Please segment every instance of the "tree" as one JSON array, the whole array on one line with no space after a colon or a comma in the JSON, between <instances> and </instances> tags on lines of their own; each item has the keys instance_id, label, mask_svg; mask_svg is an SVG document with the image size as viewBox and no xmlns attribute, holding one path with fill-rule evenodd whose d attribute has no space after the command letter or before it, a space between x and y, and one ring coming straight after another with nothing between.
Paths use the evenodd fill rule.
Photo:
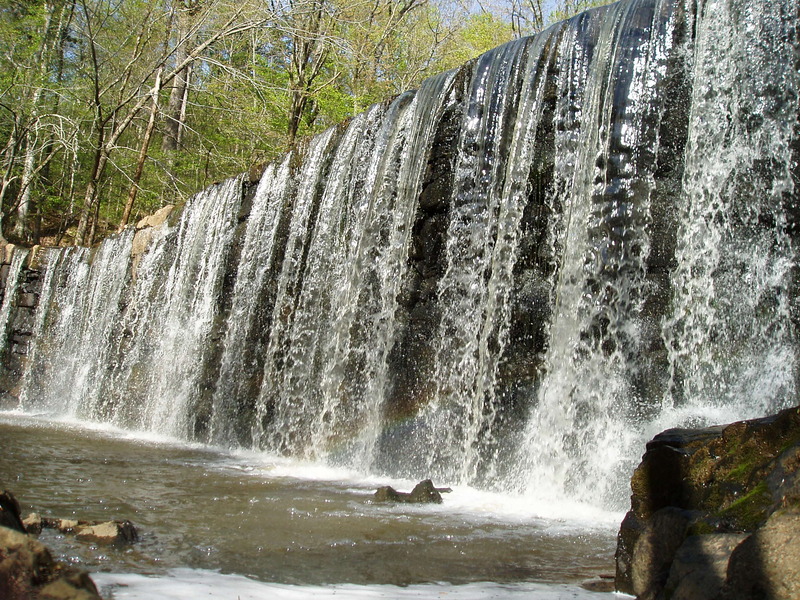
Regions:
<instances>
[{"instance_id":1,"label":"tree","mask_svg":"<svg viewBox=\"0 0 800 600\"><path fill-rule=\"evenodd\" d=\"M94 236L90 227L95 224L99 205L99 187L110 157L120 138L140 111L160 91L162 83L154 87L153 80L161 65L167 64L176 52L174 48L159 53L158 48L164 46L153 39L154 31L164 31L157 24L165 15L157 13L148 2L140 14L136 28L123 41L115 55L109 56L107 48L114 47L103 42L102 37L110 34L109 23L115 21L130 23L130 19L119 19L120 5L116 2L80 0L89 66L88 78L92 85L93 133L94 137L92 165L75 239L75 244L90 244ZM256 12L248 13L246 4L241 4L231 11L226 20L214 23L214 27L202 41L192 45L188 34L177 42L176 49L188 44L190 49L164 73L162 81L164 85L171 82L190 65L199 60L205 50L217 41L258 26L265 21L263 14ZM207 2L199 21L212 21L218 7L221 2ZM116 67L121 63L110 60L124 55L126 50L128 55L120 70L109 70L109 65ZM104 31L100 31L100 23L104 24Z\"/></svg>"},{"instance_id":2,"label":"tree","mask_svg":"<svg viewBox=\"0 0 800 600\"><path fill-rule=\"evenodd\" d=\"M503 19L490 12L481 12L470 15L464 24L452 38L447 53L451 68L459 65L495 47L514 39L514 31L510 22Z\"/></svg>"},{"instance_id":3,"label":"tree","mask_svg":"<svg viewBox=\"0 0 800 600\"><path fill-rule=\"evenodd\" d=\"M128 224L130 217L139 189L139 185L143 172L154 130L159 106L158 100L162 87L162 73L163 69L161 66L157 72L153 92L151 96L151 107L148 122L142 140L136 167L132 177L130 190L128 196L118 229L121 230Z\"/></svg>"},{"instance_id":4,"label":"tree","mask_svg":"<svg viewBox=\"0 0 800 600\"><path fill-rule=\"evenodd\" d=\"M322 130L398 93L417 87L425 77L454 67L503 42L544 27L551 20L596 0L573 0L546 14L538 0L483 0L467 10L460 0L123 0L2 0L0 7L0 231L15 240L36 240L41 220L46 244L65 238L88 244L99 234L122 227L140 211L149 212L164 203L180 202L212 181L281 155L302 136ZM14 226L4 231L4 221Z\"/></svg>"},{"instance_id":5,"label":"tree","mask_svg":"<svg viewBox=\"0 0 800 600\"><path fill-rule=\"evenodd\" d=\"M174 32L175 37L174 41L175 45L173 59L177 65L186 62L186 66L176 73L171 85L169 99L164 124L164 133L162 141L162 147L164 151L173 153L178 150L186 116L186 110L188 101L189 83L191 77L192 61L186 61L196 30L197 19L202 13L202 0L181 0L173 4L170 19L170 30Z\"/></svg>"},{"instance_id":6,"label":"tree","mask_svg":"<svg viewBox=\"0 0 800 600\"><path fill-rule=\"evenodd\" d=\"M52 98L55 106L58 96L58 58L64 30L71 16L72 1L64 0L36 2L9 2L0 15L0 67L2 86L0 106L4 109L0 122L8 137L3 151L3 177L0 192L1 220L16 210L17 220L15 230L18 236L29 239L28 216L32 208L31 191L37 176L47 168L72 125L56 111L48 113L47 106ZM15 201L9 205L7 201L12 194Z\"/></svg>"}]
</instances>

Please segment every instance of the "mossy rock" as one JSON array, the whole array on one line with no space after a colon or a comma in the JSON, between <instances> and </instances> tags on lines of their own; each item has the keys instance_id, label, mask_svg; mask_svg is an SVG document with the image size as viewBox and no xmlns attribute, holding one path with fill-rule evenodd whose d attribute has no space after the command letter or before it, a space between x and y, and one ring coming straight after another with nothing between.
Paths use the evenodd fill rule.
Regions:
<instances>
[{"instance_id":1,"label":"mossy rock","mask_svg":"<svg viewBox=\"0 0 800 600\"><path fill-rule=\"evenodd\" d=\"M769 514L783 502L784 495L775 485L769 486L765 483L777 467L779 458L800 446L800 408L791 408L769 418L738 422L724 427L709 428L689 433L684 430L668 430L654 439L632 479L633 505L641 518L646 518L654 511L669 505L692 510L702 510L728 524L732 530L747 531L765 521ZM785 471L796 471L800 461L800 452L781 467Z\"/></svg>"},{"instance_id":2,"label":"mossy rock","mask_svg":"<svg viewBox=\"0 0 800 600\"><path fill-rule=\"evenodd\" d=\"M686 535L699 535L729 533L750 533L762 527L776 510L800 507L800 407L794 407L769 417L697 430L675 429L665 431L648 443L646 453L631 479L631 510L621 526L617 549L617 589L630 593L633 589L631 574L636 545L640 536L650 525L654 515L668 508L687 511L692 515Z\"/></svg>"},{"instance_id":3,"label":"mossy rock","mask_svg":"<svg viewBox=\"0 0 800 600\"><path fill-rule=\"evenodd\" d=\"M774 501L766 482L762 481L755 487L720 510L718 514L731 530L752 531L765 522L773 510Z\"/></svg>"}]
</instances>

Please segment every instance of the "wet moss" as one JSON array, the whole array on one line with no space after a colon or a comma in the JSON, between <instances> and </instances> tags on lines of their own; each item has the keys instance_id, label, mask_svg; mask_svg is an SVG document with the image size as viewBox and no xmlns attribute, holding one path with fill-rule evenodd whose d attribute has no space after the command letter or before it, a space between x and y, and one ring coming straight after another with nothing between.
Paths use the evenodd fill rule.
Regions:
<instances>
[{"instance_id":1,"label":"wet moss","mask_svg":"<svg viewBox=\"0 0 800 600\"><path fill-rule=\"evenodd\" d=\"M697 535L703 535L715 533L719 530L717 527L708 521L701 519L691 523L687 532L687 537Z\"/></svg>"},{"instance_id":2,"label":"wet moss","mask_svg":"<svg viewBox=\"0 0 800 600\"><path fill-rule=\"evenodd\" d=\"M758 485L734 501L720 512L720 516L729 522L729 528L743 531L752 531L765 522L771 511L773 503L772 496L765 481L761 481Z\"/></svg>"}]
</instances>

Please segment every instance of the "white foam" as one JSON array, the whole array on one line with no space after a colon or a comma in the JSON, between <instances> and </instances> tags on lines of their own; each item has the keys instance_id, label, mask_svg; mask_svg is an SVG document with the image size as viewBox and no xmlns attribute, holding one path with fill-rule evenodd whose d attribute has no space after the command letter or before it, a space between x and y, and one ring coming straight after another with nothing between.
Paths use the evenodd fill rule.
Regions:
<instances>
[{"instance_id":1,"label":"white foam","mask_svg":"<svg viewBox=\"0 0 800 600\"><path fill-rule=\"evenodd\" d=\"M404 505L402 509L412 512L441 512L448 515L456 515L464 519L491 520L530 523L537 520L549 528L573 533L576 528L582 531L616 529L624 514L561 498L557 501L510 493L486 491L467 486L449 486L447 482L434 481L436 487L448 487L451 491L443 495L445 504ZM410 491L419 481L358 473L354 471L317 463L247 451L236 451L229 460L224 461L224 467L246 473L255 477L283 478L331 482L348 486L352 493L365 496L372 495L377 487L389 485L400 491Z\"/></svg>"},{"instance_id":2,"label":"white foam","mask_svg":"<svg viewBox=\"0 0 800 600\"><path fill-rule=\"evenodd\" d=\"M576 586L527 583L504 584L487 582L462 585L435 583L405 586L340 584L324 586L294 585L258 582L243 576L222 574L213 571L186 569L175 569L162 576L156 577L132 574L99 573L92 576L102 595L113 600L193 600L200 598L211 600L261 600L265 598L280 600L332 599L339 600L355 600L380 598L402 600L406 599L489 600L604 600L632 598L621 594L590 592Z\"/></svg>"},{"instance_id":3,"label":"white foam","mask_svg":"<svg viewBox=\"0 0 800 600\"><path fill-rule=\"evenodd\" d=\"M536 520L549 522L549 527L558 529L562 526L571 531L577 528L583 531L590 529L614 529L618 527L623 515L619 513L604 510L590 505L567 500L556 501L534 498L529 496L485 491L472 488L456 486L451 493L445 496L448 511L467 515L472 514L479 517L529 523Z\"/></svg>"},{"instance_id":4,"label":"white foam","mask_svg":"<svg viewBox=\"0 0 800 600\"><path fill-rule=\"evenodd\" d=\"M185 441L173 436L147 431L126 429L110 423L94 421L73 416L44 412L28 412L16 409L5 411L0 411L0 418L7 417L6 422L31 426L78 432L85 432L102 437L146 444L179 448L208 450L212 452L226 452L225 449L213 447L203 443Z\"/></svg>"}]
</instances>

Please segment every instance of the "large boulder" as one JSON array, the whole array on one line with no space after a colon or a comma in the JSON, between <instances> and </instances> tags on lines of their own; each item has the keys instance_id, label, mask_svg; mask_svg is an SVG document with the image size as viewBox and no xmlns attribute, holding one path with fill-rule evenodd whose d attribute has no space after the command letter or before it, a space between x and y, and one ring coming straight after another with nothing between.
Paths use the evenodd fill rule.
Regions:
<instances>
[{"instance_id":1,"label":"large boulder","mask_svg":"<svg viewBox=\"0 0 800 600\"><path fill-rule=\"evenodd\" d=\"M731 555L727 568L727 580L719 600L748 600L756 598L763 598L771 600L797 600L800 596L800 509L794 508L774 512L764 525L737 546Z\"/></svg>"},{"instance_id":2,"label":"large boulder","mask_svg":"<svg viewBox=\"0 0 800 600\"><path fill-rule=\"evenodd\" d=\"M800 598L800 551L781 552L782 547L800 548L800 406L769 417L697 430L674 429L663 432L649 442L641 463L632 477L631 509L622 523L618 537L616 585L618 590L635 595L642 600L727 600Z\"/></svg>"},{"instance_id":3,"label":"large boulder","mask_svg":"<svg viewBox=\"0 0 800 600\"><path fill-rule=\"evenodd\" d=\"M691 521L690 517L682 510L672 507L667 507L656 512L647 523L636 541L630 564L630 574L633 593L642 598L654 597L667 581L675 554L681 546L687 534Z\"/></svg>"},{"instance_id":4,"label":"large boulder","mask_svg":"<svg viewBox=\"0 0 800 600\"><path fill-rule=\"evenodd\" d=\"M175 207L174 205L167 205L156 211L156 212L141 219L136 225L136 230L144 229L150 227L158 227L168 220Z\"/></svg>"},{"instance_id":5,"label":"large boulder","mask_svg":"<svg viewBox=\"0 0 800 600\"><path fill-rule=\"evenodd\" d=\"M732 552L748 536L744 534L727 533L729 534L714 534L696 535L686 538L674 554L665 590L665 596L669 596L672 600L696 600L703 599L712 600L717 598L727 577L728 565Z\"/></svg>"}]
</instances>

